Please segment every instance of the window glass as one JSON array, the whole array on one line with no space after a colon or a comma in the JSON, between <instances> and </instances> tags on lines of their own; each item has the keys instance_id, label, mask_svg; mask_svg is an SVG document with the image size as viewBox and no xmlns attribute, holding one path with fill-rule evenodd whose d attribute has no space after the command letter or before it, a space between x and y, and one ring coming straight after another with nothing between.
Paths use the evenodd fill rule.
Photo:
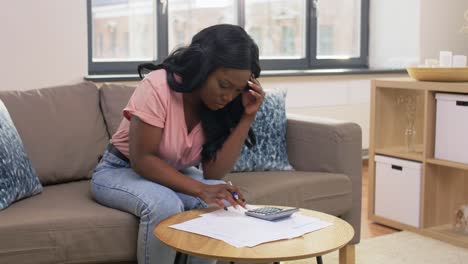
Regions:
<instances>
[{"instance_id":1,"label":"window glass","mask_svg":"<svg viewBox=\"0 0 468 264\"><path fill-rule=\"evenodd\" d=\"M189 45L194 34L209 26L217 24L238 24L237 5L237 0L170 0L168 3L168 18L169 52L180 46Z\"/></svg>"},{"instance_id":2,"label":"window glass","mask_svg":"<svg viewBox=\"0 0 468 264\"><path fill-rule=\"evenodd\" d=\"M92 15L92 62L107 61L151 61L156 59L156 27L155 23L156 19L155 4L154 0L91 0L92 5L91 9Z\"/></svg>"},{"instance_id":3,"label":"window glass","mask_svg":"<svg viewBox=\"0 0 468 264\"><path fill-rule=\"evenodd\" d=\"M245 3L245 29L254 39L258 45L260 50L260 57L263 59L271 59L278 58L282 59L289 58L304 58L306 53L305 51L306 33L306 4L304 0L290 0L286 1L274 0L247 0Z\"/></svg>"},{"instance_id":4,"label":"window glass","mask_svg":"<svg viewBox=\"0 0 468 264\"><path fill-rule=\"evenodd\" d=\"M318 17L317 28L317 59L343 59L360 57L360 52L361 4L361 0L324 0L322 1L318 1L318 8L317 13Z\"/></svg>"},{"instance_id":5,"label":"window glass","mask_svg":"<svg viewBox=\"0 0 468 264\"><path fill-rule=\"evenodd\" d=\"M176 48L190 43L194 34L209 26L222 23L242 25L258 45L263 70L301 70L321 68L321 69L343 67L367 67L368 59L368 18L369 0L157 0L88 0L89 24L88 37L90 41L89 54L89 74L133 74L137 65L142 62L158 63Z\"/></svg>"}]
</instances>

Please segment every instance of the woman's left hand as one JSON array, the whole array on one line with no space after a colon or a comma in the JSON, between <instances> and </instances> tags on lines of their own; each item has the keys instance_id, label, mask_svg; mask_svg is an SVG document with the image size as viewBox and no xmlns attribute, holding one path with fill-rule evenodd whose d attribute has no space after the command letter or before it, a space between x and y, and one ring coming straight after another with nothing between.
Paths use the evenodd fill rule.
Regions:
<instances>
[{"instance_id":1,"label":"woman's left hand","mask_svg":"<svg viewBox=\"0 0 468 264\"><path fill-rule=\"evenodd\" d=\"M248 84L250 88L248 91L244 91L242 95L242 101L244 108L244 113L245 115L255 117L256 112L257 112L261 105L264 99L265 95L265 93L260 83L252 76L248 82Z\"/></svg>"}]
</instances>

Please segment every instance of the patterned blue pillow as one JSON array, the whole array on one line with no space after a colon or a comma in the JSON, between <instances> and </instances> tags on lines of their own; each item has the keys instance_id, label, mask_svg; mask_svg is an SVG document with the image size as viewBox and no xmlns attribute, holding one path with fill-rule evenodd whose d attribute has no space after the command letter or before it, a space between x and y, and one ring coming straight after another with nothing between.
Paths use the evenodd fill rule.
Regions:
<instances>
[{"instance_id":1,"label":"patterned blue pillow","mask_svg":"<svg viewBox=\"0 0 468 264\"><path fill-rule=\"evenodd\" d=\"M22 142L19 135L3 102L0 99L0 185L0 210L4 209L14 202L26 197L28 197L42 192L42 186L36 173L26 153Z\"/></svg>"},{"instance_id":2,"label":"patterned blue pillow","mask_svg":"<svg viewBox=\"0 0 468 264\"><path fill-rule=\"evenodd\" d=\"M275 91L268 91L262 105L258 111L255 119L252 125L252 128L256 136L257 144L249 150L245 144L241 151L240 156L232 171L235 172L256 171L291 170L293 169L288 160L286 141L286 133L287 123L285 105L286 91L273 90Z\"/></svg>"}]
</instances>

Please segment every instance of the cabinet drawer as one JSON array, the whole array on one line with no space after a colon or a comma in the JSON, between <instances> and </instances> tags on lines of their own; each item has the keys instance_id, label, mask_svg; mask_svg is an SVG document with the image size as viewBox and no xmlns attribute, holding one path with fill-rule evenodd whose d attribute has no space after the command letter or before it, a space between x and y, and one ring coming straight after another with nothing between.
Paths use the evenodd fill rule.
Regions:
<instances>
[{"instance_id":1,"label":"cabinet drawer","mask_svg":"<svg viewBox=\"0 0 468 264\"><path fill-rule=\"evenodd\" d=\"M375 215L416 227L420 227L420 203L422 163L376 155L375 158L375 205L374 209Z\"/></svg>"},{"instance_id":2,"label":"cabinet drawer","mask_svg":"<svg viewBox=\"0 0 468 264\"><path fill-rule=\"evenodd\" d=\"M466 122L468 119L468 95L437 93L436 96L437 105L436 114L436 128L435 151L435 159L441 159L464 163L468 163L468 123Z\"/></svg>"}]
</instances>

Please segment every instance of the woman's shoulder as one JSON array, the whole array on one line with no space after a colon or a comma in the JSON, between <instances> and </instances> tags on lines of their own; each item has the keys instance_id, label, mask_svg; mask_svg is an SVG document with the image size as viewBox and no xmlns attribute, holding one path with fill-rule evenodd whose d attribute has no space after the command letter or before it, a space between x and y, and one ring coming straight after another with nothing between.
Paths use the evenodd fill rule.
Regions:
<instances>
[{"instance_id":1,"label":"woman's shoulder","mask_svg":"<svg viewBox=\"0 0 468 264\"><path fill-rule=\"evenodd\" d=\"M165 96L169 96L171 90L168 84L166 74L166 70L162 69L157 70L153 71L146 76L142 82L148 84L146 85L150 85L154 92L159 94L160 95Z\"/></svg>"},{"instance_id":2,"label":"woman's shoulder","mask_svg":"<svg viewBox=\"0 0 468 264\"><path fill-rule=\"evenodd\" d=\"M168 86L167 82L166 71L165 69L160 69L153 71L147 75L144 79L144 81L146 81L150 83L154 86Z\"/></svg>"}]
</instances>

